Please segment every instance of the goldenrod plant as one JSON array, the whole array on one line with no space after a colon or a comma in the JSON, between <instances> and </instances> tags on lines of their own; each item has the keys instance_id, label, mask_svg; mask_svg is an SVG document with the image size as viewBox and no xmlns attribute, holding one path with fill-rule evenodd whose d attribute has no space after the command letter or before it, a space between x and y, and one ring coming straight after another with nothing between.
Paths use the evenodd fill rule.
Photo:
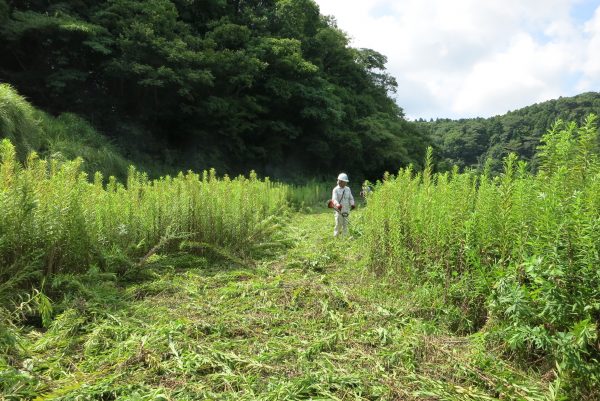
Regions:
<instances>
[{"instance_id":1,"label":"goldenrod plant","mask_svg":"<svg viewBox=\"0 0 600 401\"><path fill-rule=\"evenodd\" d=\"M121 184L111 176L105 186L102 174L97 173L91 182L81 168L82 159L62 162L56 160L46 161L31 152L24 166L17 160L15 148L8 139L0 141L0 208L2 215L0 222L0 283L0 296L9 296L18 286L34 277L40 278L57 273L83 273L92 265L99 265L105 270L120 273L131 266L113 265L116 255L124 255L130 259L142 258L156 246L173 246L174 241L186 239L210 246L223 247L240 256L248 254L254 246L269 239L277 222L272 217L282 212L286 205L286 188L272 184L268 179L262 180L253 173L248 177L218 178L214 170L197 174L190 172L154 180L130 167L127 183Z\"/></svg>"},{"instance_id":2,"label":"goldenrod plant","mask_svg":"<svg viewBox=\"0 0 600 401\"><path fill-rule=\"evenodd\" d=\"M575 400L600 383L600 353L598 349L598 326L600 322L600 187L599 139L595 115L590 115L582 126L558 121L542 139L538 155L539 171L531 172L526 164L510 154L504 161L504 171L493 177L487 169L480 175L469 171L461 172L434 173L430 148L424 171L416 173L411 168L401 169L396 176L388 175L371 196L365 215L365 247L372 269L382 275L395 276L407 283L404 289L430 287L429 297L440 298L456 332L470 333L483 329L493 335L488 338L503 345L507 353L526 362L543 361L550 366L558 365L563 389L570 386Z\"/></svg>"}]
</instances>

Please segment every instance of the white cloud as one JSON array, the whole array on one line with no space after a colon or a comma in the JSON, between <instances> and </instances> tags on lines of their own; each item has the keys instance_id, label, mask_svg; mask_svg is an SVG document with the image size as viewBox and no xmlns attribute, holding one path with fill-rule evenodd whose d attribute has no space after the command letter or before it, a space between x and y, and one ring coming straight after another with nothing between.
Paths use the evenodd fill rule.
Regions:
<instances>
[{"instance_id":1,"label":"white cloud","mask_svg":"<svg viewBox=\"0 0 600 401\"><path fill-rule=\"evenodd\" d=\"M341 29L347 32L353 40L352 46L372 48L388 56L388 70L399 82L397 100L410 118L489 116L562 95L567 96L586 90L600 90L600 0L427 0L317 0L323 14L335 16ZM584 2L590 11L584 23L580 23L570 16L573 8Z\"/></svg>"},{"instance_id":2,"label":"white cloud","mask_svg":"<svg viewBox=\"0 0 600 401\"><path fill-rule=\"evenodd\" d=\"M535 101L557 97L561 95L561 75L569 70L569 49L558 44L539 45L529 34L520 34L514 38L506 51L497 53L475 63L466 75L461 83L461 87L456 93L451 104L452 110L455 114L468 116L475 114L491 115L508 110L525 106Z\"/></svg>"},{"instance_id":3,"label":"white cloud","mask_svg":"<svg viewBox=\"0 0 600 401\"><path fill-rule=\"evenodd\" d=\"M600 86L600 5L596 10L593 18L586 22L584 29L585 33L589 36L589 41L587 42L585 60L583 65L584 79L580 84L583 89L586 85L591 87L595 86L596 87Z\"/></svg>"}]
</instances>

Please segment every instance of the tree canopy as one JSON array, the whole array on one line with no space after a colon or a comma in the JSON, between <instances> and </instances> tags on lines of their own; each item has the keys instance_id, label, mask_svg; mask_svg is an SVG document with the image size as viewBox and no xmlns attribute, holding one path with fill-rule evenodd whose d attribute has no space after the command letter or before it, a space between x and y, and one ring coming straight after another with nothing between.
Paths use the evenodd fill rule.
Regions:
<instances>
[{"instance_id":1,"label":"tree canopy","mask_svg":"<svg viewBox=\"0 0 600 401\"><path fill-rule=\"evenodd\" d=\"M523 159L536 164L534 156L543 136L558 119L582 123L591 112L600 116L600 92L589 92L572 97L562 97L558 99L536 104L501 115L486 119L481 118L453 120L447 119L438 119L434 121L418 121L417 124L422 131L434 141L438 155L442 160L442 168L456 164L462 167L470 167L481 168L489 159L492 168L499 170L502 165L502 159L510 153L516 153Z\"/></svg>"},{"instance_id":2,"label":"tree canopy","mask_svg":"<svg viewBox=\"0 0 600 401\"><path fill-rule=\"evenodd\" d=\"M348 170L356 176L374 177L409 163L420 164L428 142L414 126L404 120L403 112L391 97L398 84L385 70L386 57L374 50L351 48L347 35L338 28L334 19L321 15L314 0L127 0L50 2L41 0L0 0L0 80L9 82L38 107L56 114L67 111L80 114L125 146L130 157L147 152L177 168L203 168L213 166L224 172L235 173L255 169L261 173L288 178L300 175L330 175L331 171Z\"/></svg>"}]
</instances>

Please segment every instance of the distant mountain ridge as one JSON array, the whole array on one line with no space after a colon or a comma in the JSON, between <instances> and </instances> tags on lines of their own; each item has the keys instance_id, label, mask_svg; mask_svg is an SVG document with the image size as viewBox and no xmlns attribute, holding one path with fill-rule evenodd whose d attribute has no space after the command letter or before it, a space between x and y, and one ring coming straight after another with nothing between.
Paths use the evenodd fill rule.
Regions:
<instances>
[{"instance_id":1,"label":"distant mountain ridge","mask_svg":"<svg viewBox=\"0 0 600 401\"><path fill-rule=\"evenodd\" d=\"M571 97L564 97L535 104L500 115L489 118L477 118L453 120L449 119L439 119L429 122L421 120L416 122L419 128L430 136L436 148L437 157L441 159L440 168L447 168L455 164L461 167L481 167L487 158L492 159L492 163L495 168L500 168L503 157L514 151L523 159L530 161L533 157L542 135L559 119L581 123L591 112L600 116L600 92L587 92Z\"/></svg>"}]
</instances>

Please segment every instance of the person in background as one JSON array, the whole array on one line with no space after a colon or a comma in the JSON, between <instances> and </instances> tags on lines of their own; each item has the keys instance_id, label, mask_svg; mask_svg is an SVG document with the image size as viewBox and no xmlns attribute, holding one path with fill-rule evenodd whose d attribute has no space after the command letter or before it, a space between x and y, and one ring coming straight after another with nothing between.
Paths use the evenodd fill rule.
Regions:
<instances>
[{"instance_id":1,"label":"person in background","mask_svg":"<svg viewBox=\"0 0 600 401\"><path fill-rule=\"evenodd\" d=\"M355 207L355 202L350 189L347 185L349 181L348 177L346 173L339 173L337 180L337 185L332 192L332 199L335 212L335 219L334 238L341 234L347 234L348 228L348 217L350 213Z\"/></svg>"},{"instance_id":2,"label":"person in background","mask_svg":"<svg viewBox=\"0 0 600 401\"><path fill-rule=\"evenodd\" d=\"M368 180L363 183L362 189L360 193L361 196L365 202L366 203L368 198L371 194L373 191L372 186L371 188L371 184Z\"/></svg>"}]
</instances>

